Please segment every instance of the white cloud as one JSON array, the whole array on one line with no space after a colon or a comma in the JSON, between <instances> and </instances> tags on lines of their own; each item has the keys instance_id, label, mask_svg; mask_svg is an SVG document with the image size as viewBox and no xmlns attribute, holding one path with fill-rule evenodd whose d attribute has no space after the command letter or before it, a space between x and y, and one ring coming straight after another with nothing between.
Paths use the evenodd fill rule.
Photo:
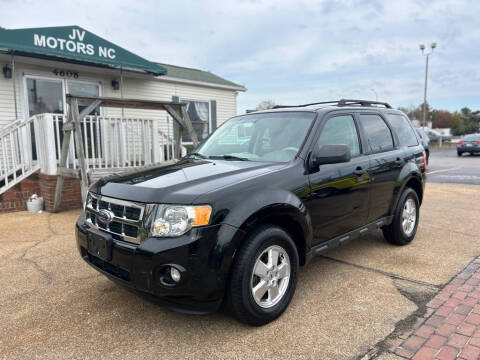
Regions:
<instances>
[{"instance_id":1,"label":"white cloud","mask_svg":"<svg viewBox=\"0 0 480 360\"><path fill-rule=\"evenodd\" d=\"M429 100L433 106L454 108L466 105L480 109L480 73L478 68L480 53L477 47L480 31L477 25L480 2L472 0L413 0L393 1L371 0L318 1L264 0L146 1L92 1L66 2L61 0L41 1L0 0L0 25L9 28L34 27L77 24L115 43L151 60L196 67L209 70L248 87L248 93L239 95L239 113L265 99L272 99L278 103L293 103L342 97L374 97L373 87L381 99L397 105L419 104L423 98L424 61L418 48L419 43L438 42L438 47L431 59L429 91Z\"/></svg>"}]
</instances>

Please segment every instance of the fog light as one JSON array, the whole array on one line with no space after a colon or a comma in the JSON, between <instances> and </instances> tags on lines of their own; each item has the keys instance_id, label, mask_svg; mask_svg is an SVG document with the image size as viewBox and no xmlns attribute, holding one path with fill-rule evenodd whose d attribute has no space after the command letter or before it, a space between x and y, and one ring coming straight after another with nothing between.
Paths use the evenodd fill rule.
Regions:
<instances>
[{"instance_id":1,"label":"fog light","mask_svg":"<svg viewBox=\"0 0 480 360\"><path fill-rule=\"evenodd\" d=\"M178 283L180 281L181 277L180 271L174 267L170 267L170 275L173 281L177 282Z\"/></svg>"}]
</instances>

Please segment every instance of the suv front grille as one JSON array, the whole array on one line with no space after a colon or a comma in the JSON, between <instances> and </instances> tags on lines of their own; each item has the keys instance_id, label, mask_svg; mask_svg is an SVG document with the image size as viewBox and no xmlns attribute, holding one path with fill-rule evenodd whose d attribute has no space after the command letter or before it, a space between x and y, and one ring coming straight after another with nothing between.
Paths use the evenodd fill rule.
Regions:
<instances>
[{"instance_id":1,"label":"suv front grille","mask_svg":"<svg viewBox=\"0 0 480 360\"><path fill-rule=\"evenodd\" d=\"M140 231L145 208L145 205L133 202L106 197L89 193L85 210L86 214L86 222L91 227L105 231L111 234L114 239L121 240L128 242L139 244L141 240ZM98 214L100 210L107 210L111 212L113 216L110 222L102 221Z\"/></svg>"}]
</instances>

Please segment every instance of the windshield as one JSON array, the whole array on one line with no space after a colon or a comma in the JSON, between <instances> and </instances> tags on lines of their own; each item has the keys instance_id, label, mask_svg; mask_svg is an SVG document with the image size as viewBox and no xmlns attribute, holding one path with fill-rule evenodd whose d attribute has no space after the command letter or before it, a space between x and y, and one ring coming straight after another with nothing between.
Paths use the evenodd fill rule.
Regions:
<instances>
[{"instance_id":1,"label":"windshield","mask_svg":"<svg viewBox=\"0 0 480 360\"><path fill-rule=\"evenodd\" d=\"M191 156L195 156L207 158L220 158L228 160L242 160L272 162L286 162L292 160L297 153L313 121L315 114L303 112L283 112L276 113L251 114L233 118L220 127L203 143L194 150Z\"/></svg>"},{"instance_id":2,"label":"windshield","mask_svg":"<svg viewBox=\"0 0 480 360\"><path fill-rule=\"evenodd\" d=\"M480 140L480 135L472 134L470 135L468 135L464 136L464 140L467 141L471 141Z\"/></svg>"}]
</instances>

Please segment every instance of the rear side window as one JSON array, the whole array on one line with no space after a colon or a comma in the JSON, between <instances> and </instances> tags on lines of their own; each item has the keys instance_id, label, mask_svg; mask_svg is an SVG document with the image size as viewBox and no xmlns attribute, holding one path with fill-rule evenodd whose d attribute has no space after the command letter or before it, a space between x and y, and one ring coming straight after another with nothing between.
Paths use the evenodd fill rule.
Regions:
<instances>
[{"instance_id":1,"label":"rear side window","mask_svg":"<svg viewBox=\"0 0 480 360\"><path fill-rule=\"evenodd\" d=\"M418 145L418 141L410 122L407 118L402 115L396 114L389 114L388 119L393 129L397 135L401 146L414 146Z\"/></svg>"},{"instance_id":2,"label":"rear side window","mask_svg":"<svg viewBox=\"0 0 480 360\"><path fill-rule=\"evenodd\" d=\"M360 123L364 131L370 150L375 153L393 150L394 146L393 139L389 128L386 124L384 120L378 115L372 114L360 114Z\"/></svg>"},{"instance_id":3,"label":"rear side window","mask_svg":"<svg viewBox=\"0 0 480 360\"><path fill-rule=\"evenodd\" d=\"M317 142L318 149L325 145L347 145L349 146L352 157L360 154L360 149L357 131L353 117L350 115L338 115L328 119Z\"/></svg>"}]
</instances>

